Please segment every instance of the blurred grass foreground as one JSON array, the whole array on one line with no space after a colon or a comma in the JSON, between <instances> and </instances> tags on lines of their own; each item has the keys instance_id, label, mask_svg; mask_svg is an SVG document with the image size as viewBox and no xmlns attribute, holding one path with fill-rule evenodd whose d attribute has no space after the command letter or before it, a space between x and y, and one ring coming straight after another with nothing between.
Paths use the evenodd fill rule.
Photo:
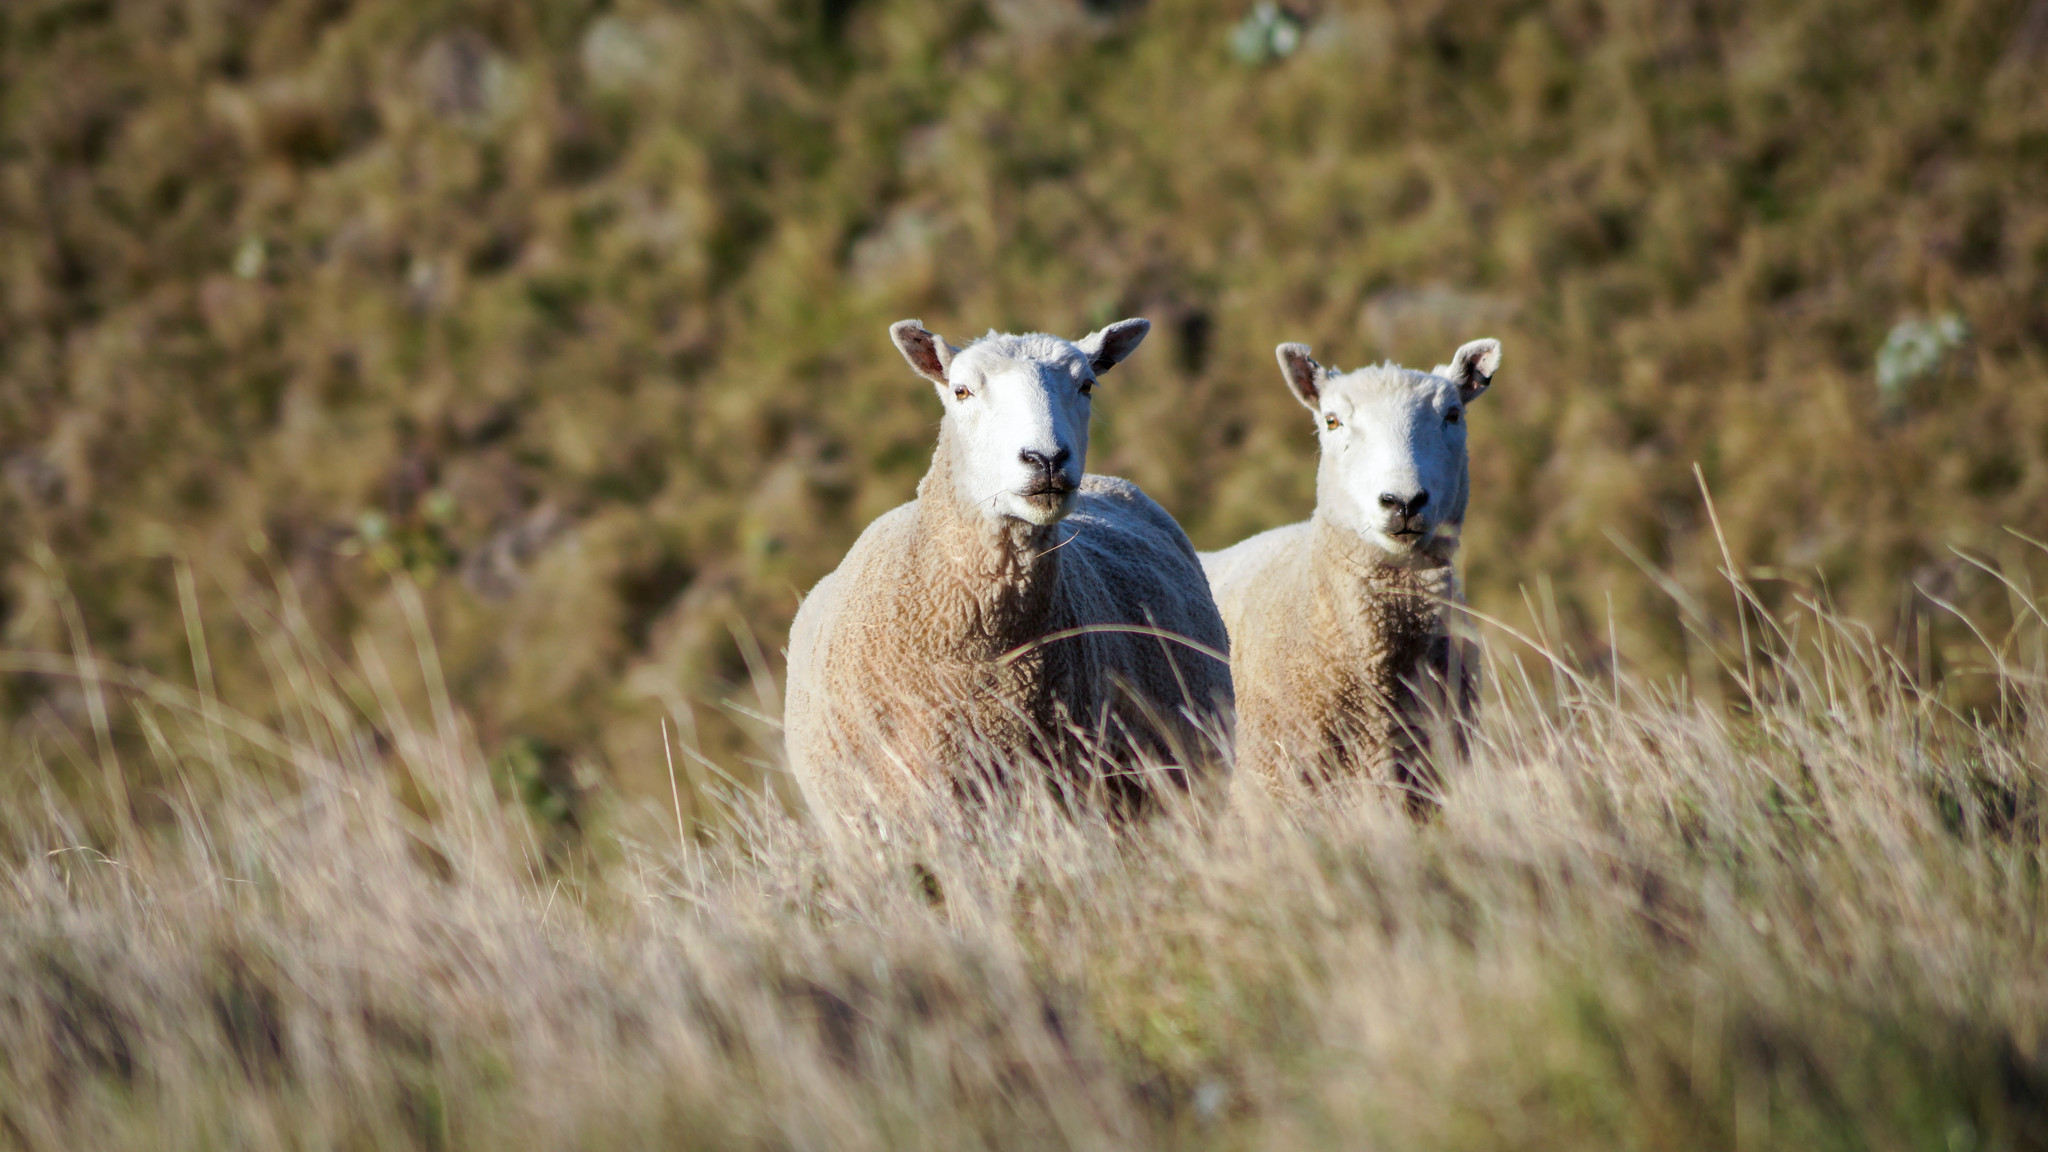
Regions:
<instances>
[{"instance_id":1,"label":"blurred grass foreground","mask_svg":"<svg viewBox=\"0 0 2048 1152\"><path fill-rule=\"evenodd\" d=\"M2048 1148L2048 604L2048 117L2048 2L1284 3L1202 0L10 0L0 22L0 1148L973 1147ZM796 599L925 469L938 410L884 335L908 315L960 340L989 327L1073 334L1125 314L1152 318L1155 336L1101 391L1091 468L1135 478L1209 548L1307 514L1315 440L1271 362L1276 341L1307 340L1325 363L1438 363L1465 338L1499 336L1506 367L1474 418L1468 586L1488 625L1488 695L1473 758L1430 823L1367 807L1298 820L1190 805L1130 832L1036 810L988 811L975 838L838 856L782 804L775 685Z\"/></svg>"},{"instance_id":2,"label":"blurred grass foreground","mask_svg":"<svg viewBox=\"0 0 2048 1152\"><path fill-rule=\"evenodd\" d=\"M1258 806L1175 805L1134 830L1047 809L1042 793L978 812L967 833L837 851L767 797L737 790L715 836L591 835L567 855L526 808L494 793L472 734L440 695L430 647L414 655L437 706L411 714L389 692L395 669L329 665L290 618L266 629L284 724L268 728L202 692L83 661L67 669L11 655L1 667L77 677L103 716L141 728L157 764L180 782L156 824L105 826L107 805L67 800L43 775L0 811L0 1143L22 1148L1406 1148L2034 1149L2048 1146L2048 935L2042 931L2048 846L2048 616L2023 597L2028 624L1986 650L2000 709L1968 719L1923 690L1870 632L1814 604L1774 617L1738 582L1752 643L1715 648L1739 696L1731 711L1619 674L1592 679L1550 650L1492 636L1492 698L1473 753L1430 822L1372 802L1292 820Z\"/></svg>"}]
</instances>

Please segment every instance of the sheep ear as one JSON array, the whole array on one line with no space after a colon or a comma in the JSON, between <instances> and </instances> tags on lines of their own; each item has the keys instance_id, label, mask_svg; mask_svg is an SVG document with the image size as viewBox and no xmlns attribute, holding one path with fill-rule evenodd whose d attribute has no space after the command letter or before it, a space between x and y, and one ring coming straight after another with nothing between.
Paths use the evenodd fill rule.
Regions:
<instances>
[{"instance_id":1,"label":"sheep ear","mask_svg":"<svg viewBox=\"0 0 2048 1152\"><path fill-rule=\"evenodd\" d=\"M947 374L951 361L958 350L950 345L942 338L924 328L920 320L906 319L893 324L889 330L892 340L913 369L935 384L944 387L948 382Z\"/></svg>"},{"instance_id":2,"label":"sheep ear","mask_svg":"<svg viewBox=\"0 0 2048 1152\"><path fill-rule=\"evenodd\" d=\"M1458 349L1449 365L1438 368L1435 374L1451 380L1458 388L1461 401L1468 403L1486 391L1501 362L1501 348L1498 340L1488 338L1468 342Z\"/></svg>"},{"instance_id":3,"label":"sheep ear","mask_svg":"<svg viewBox=\"0 0 2048 1152\"><path fill-rule=\"evenodd\" d=\"M1320 411L1319 404L1323 381L1327 374L1326 370L1311 357L1309 346L1291 342L1278 345L1275 352L1285 380L1291 392L1302 404L1313 412Z\"/></svg>"},{"instance_id":4,"label":"sheep ear","mask_svg":"<svg viewBox=\"0 0 2048 1152\"><path fill-rule=\"evenodd\" d=\"M1140 317L1119 321L1081 339L1075 343L1090 359L1092 370L1098 374L1106 371L1129 356L1138 346L1149 332L1150 322Z\"/></svg>"}]
</instances>

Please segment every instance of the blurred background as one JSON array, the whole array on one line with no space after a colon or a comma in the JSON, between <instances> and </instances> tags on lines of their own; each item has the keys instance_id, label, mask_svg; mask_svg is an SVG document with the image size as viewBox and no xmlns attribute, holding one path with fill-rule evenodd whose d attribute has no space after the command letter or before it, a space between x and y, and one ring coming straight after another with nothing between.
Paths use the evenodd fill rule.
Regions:
<instances>
[{"instance_id":1,"label":"blurred background","mask_svg":"<svg viewBox=\"0 0 2048 1152\"><path fill-rule=\"evenodd\" d=\"M1775 608L1828 599L1896 647L1901 672L1972 704L1971 670L1948 658L1973 624L1997 642L2016 601L1971 558L2040 572L2048 508L2048 0L1691 2L996 0L8 0L0 16L0 638L7 652L94 653L276 718L281 637L387 673L380 690L427 707L422 637L504 787L570 825L595 791L666 796L662 717L696 750L678 770L756 786L774 757L780 650L798 599L874 516L909 497L928 461L940 407L889 345L886 325L913 316L960 342L991 327L1075 335L1127 314L1151 318L1154 336L1101 390L1091 469L1135 478L1207 549L1307 515L1316 438L1273 365L1273 344L1298 339L1343 368L1387 358L1427 369L1471 337L1500 337L1506 365L1471 421L1475 493L1464 558L1476 607L1554 638L1593 670L1616 658L1709 688L1722 674L1702 638L1739 631L1696 467L1733 558ZM87 769L150 734L118 716L99 724L94 685L71 677L0 678L4 763ZM120 757L144 797L164 758Z\"/></svg>"}]
</instances>

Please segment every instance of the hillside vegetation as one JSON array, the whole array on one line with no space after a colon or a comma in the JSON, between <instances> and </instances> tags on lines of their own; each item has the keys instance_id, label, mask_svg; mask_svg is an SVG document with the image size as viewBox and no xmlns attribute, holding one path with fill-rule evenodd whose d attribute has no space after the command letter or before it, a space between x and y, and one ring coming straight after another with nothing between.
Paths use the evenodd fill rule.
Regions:
<instances>
[{"instance_id":1,"label":"hillside vegetation","mask_svg":"<svg viewBox=\"0 0 2048 1152\"><path fill-rule=\"evenodd\" d=\"M276 724L275 655L236 616L281 594L313 644L400 670L430 624L451 694L501 776L571 817L598 780L661 796L660 717L743 782L772 754L778 652L797 599L874 515L908 496L928 457L938 406L887 345L886 323L911 315L958 339L991 327L1076 334L1110 317L1148 315L1158 334L1103 391L1093 468L1136 478L1209 547L1306 514L1312 496L1312 431L1278 381L1271 346L1304 339L1325 362L1434 364L1467 337L1500 336L1507 367L1473 420L1475 500L1466 556L1476 606L1544 629L1592 668L1616 645L1654 679L1680 672L1709 694L1729 688L1702 639L1740 634L1693 468L1717 498L1729 552L1774 607L1823 596L1894 644L1916 679L1982 708L1991 682L1958 675L1959 606L1995 637L2013 620L2008 593L1950 549L2024 568L2030 551L2001 529L2048 535L2048 185L2048 6L2010 2L1320 3L1262 16L1231 0L432 0L15 0L0 7L0 617L12 651L87 652L191 683ZM0 718L16 761L92 744L93 693L66 679L18 675L0 683ZM394 574L423 589L422 620L402 612ZM394 696L425 706L424 679L394 672ZM121 722L104 734L120 750L141 750L147 734ZM124 754L142 796L165 780Z\"/></svg>"},{"instance_id":2,"label":"hillside vegetation","mask_svg":"<svg viewBox=\"0 0 2048 1152\"><path fill-rule=\"evenodd\" d=\"M11 0L0 4L0 1148L1467 1149L2028 1150L2048 1145L2048 525L2048 0L1297 4L1192 0ZM1135 478L1209 547L1308 512L1315 438L1272 363L1275 342L1307 340L1324 363L1435 365L1466 338L1499 336L1506 366L1471 418L1475 494L1465 553L1488 685L1472 753L1426 821L1369 799L1296 817L1183 797L1134 828L1024 797L971 814L965 835L838 851L789 807L776 726L783 635L800 595L925 469L940 409L887 343L886 324L911 315L960 340L991 327L1078 333L1125 314L1151 317L1155 335L1099 392L1093 468Z\"/></svg>"}]
</instances>

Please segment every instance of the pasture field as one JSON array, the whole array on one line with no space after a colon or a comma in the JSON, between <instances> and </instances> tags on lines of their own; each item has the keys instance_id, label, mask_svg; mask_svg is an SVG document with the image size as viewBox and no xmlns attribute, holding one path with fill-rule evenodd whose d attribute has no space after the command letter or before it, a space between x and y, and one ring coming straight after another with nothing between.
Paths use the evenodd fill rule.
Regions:
<instances>
[{"instance_id":1,"label":"pasture field","mask_svg":"<svg viewBox=\"0 0 2048 1152\"><path fill-rule=\"evenodd\" d=\"M0 1148L1637 1148L2029 1150L2048 1139L2048 380L2048 0L1296 0L6 0L0 3ZM1505 365L1470 421L1474 495L1461 559L1488 662L1479 732L1439 815L1418 823L1373 800L1299 820L1192 799L1129 831L1019 802L978 816L971 837L837 851L794 808L777 736L783 643L799 597L926 469L939 408L885 335L908 316L959 342L989 327L1078 334L1135 314L1155 333L1100 389L1090 469L1135 479L1209 549L1308 514L1315 435L1272 364L1276 342L1305 340L1324 364L1438 364L1466 339L1499 337Z\"/></svg>"},{"instance_id":2,"label":"pasture field","mask_svg":"<svg viewBox=\"0 0 2048 1152\"><path fill-rule=\"evenodd\" d=\"M88 665L72 669L180 781L166 819L138 828L102 792L69 799L43 770L0 811L5 877L0 916L0 1141L23 1148L1445 1148L2033 1149L2048 1145L2048 864L2044 638L2036 601L2022 601L2035 623L1986 652L2001 713L1965 718L1922 690L1866 630L1812 606L1781 617L1751 611L1752 649L1722 648L1740 697L1730 707L1639 682L1591 677L1504 634L1492 636L1491 696L1472 765L1453 774L1444 811L1422 824L1377 799L1301 820L1189 801L1125 832L1029 801L983 814L971 834L839 853L751 791L732 791L717 836L675 839L680 804L620 810L567 844L515 796L493 791L469 726L450 709L407 714L390 697L391 668L327 666L286 613L270 636L287 723L274 729L226 710L213 696Z\"/></svg>"}]
</instances>

